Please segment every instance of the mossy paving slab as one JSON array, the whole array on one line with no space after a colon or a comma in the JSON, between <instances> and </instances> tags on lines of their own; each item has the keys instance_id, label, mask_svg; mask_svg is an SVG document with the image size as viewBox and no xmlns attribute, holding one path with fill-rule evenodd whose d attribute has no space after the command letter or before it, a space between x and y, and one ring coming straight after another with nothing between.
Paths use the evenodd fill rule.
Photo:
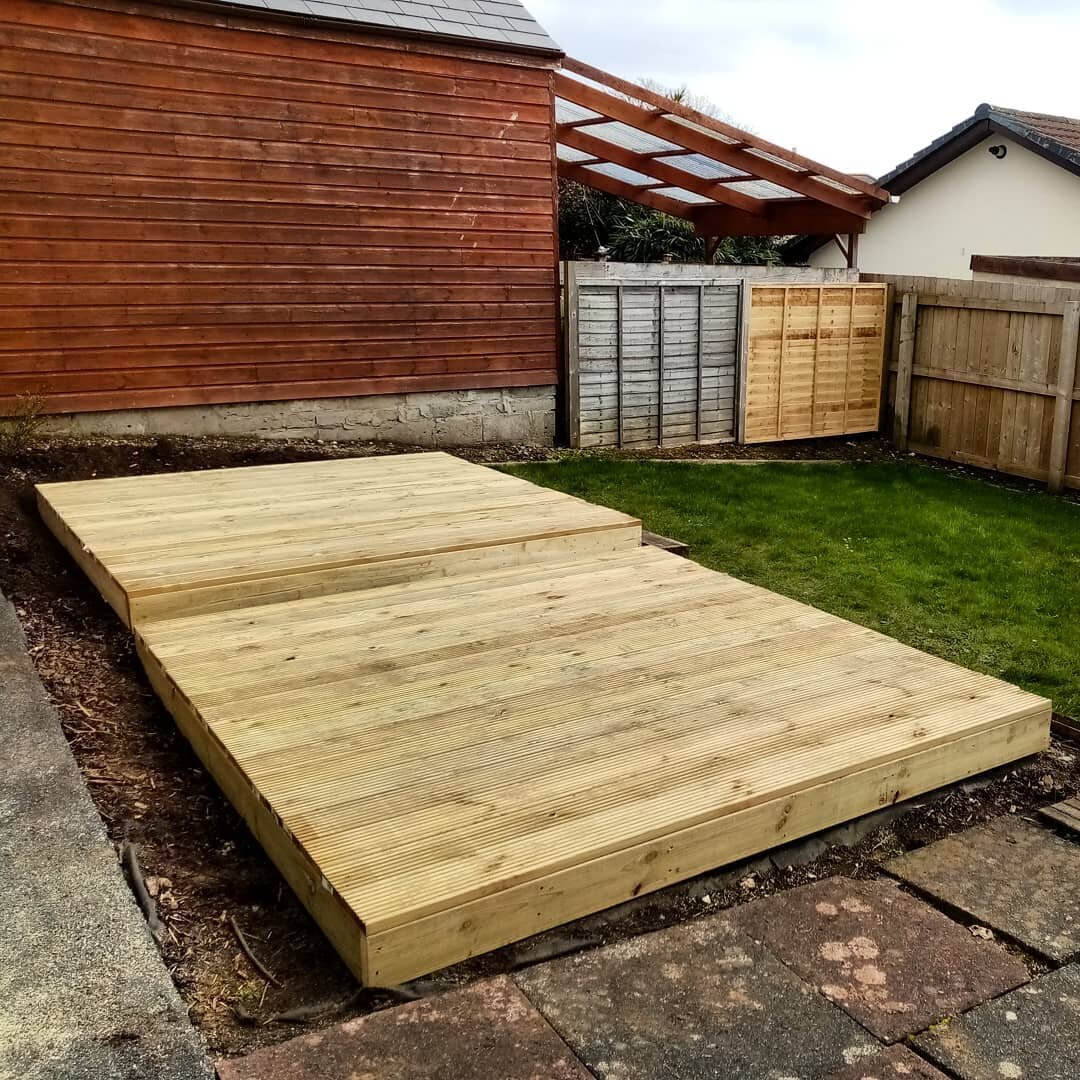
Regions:
<instances>
[{"instance_id":1,"label":"mossy paving slab","mask_svg":"<svg viewBox=\"0 0 1080 1080\"><path fill-rule=\"evenodd\" d=\"M1080 956L1080 845L1021 819L1008 817L960 833L888 862L888 872L996 930L1006 934L1058 965Z\"/></svg>"},{"instance_id":2,"label":"mossy paving slab","mask_svg":"<svg viewBox=\"0 0 1080 1080\"><path fill-rule=\"evenodd\" d=\"M598 1080L701 1080L706 1077L729 1077L741 1080L814 1080L876 1051L878 1044L857 1024L815 992L763 948L738 932L724 917L712 917L529 969L517 976L518 983Z\"/></svg>"},{"instance_id":3,"label":"mossy paving slab","mask_svg":"<svg viewBox=\"0 0 1080 1080\"><path fill-rule=\"evenodd\" d=\"M1028 981L1026 966L995 943L975 940L967 930L931 907L907 895L891 882L849 880L838 876L746 905L732 917L735 924L772 950L790 968L888 1044L919 1031L942 1018L956 1014Z\"/></svg>"},{"instance_id":4,"label":"mossy paving slab","mask_svg":"<svg viewBox=\"0 0 1080 1080\"><path fill-rule=\"evenodd\" d=\"M918 1048L962 1080L1074 1080L1080 1076L1080 965L1074 964L1041 977L1012 993L983 1005L963 1017L930 1030L915 1040Z\"/></svg>"},{"instance_id":5,"label":"mossy paving slab","mask_svg":"<svg viewBox=\"0 0 1080 1080\"><path fill-rule=\"evenodd\" d=\"M950 1080L946 1075L911 1051L897 1043L878 1054L862 1059L828 1076L823 1080Z\"/></svg>"},{"instance_id":6,"label":"mossy paving slab","mask_svg":"<svg viewBox=\"0 0 1080 1080\"><path fill-rule=\"evenodd\" d=\"M220 1080L592 1080L509 977L497 977L463 989L357 1019L256 1052L244 1058L218 1061Z\"/></svg>"}]
</instances>

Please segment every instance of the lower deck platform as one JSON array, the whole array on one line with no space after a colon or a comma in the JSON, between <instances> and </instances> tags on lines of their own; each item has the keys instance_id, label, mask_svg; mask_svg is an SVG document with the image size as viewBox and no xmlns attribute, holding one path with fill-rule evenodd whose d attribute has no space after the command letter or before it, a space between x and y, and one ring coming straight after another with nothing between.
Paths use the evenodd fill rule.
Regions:
<instances>
[{"instance_id":1,"label":"lower deck platform","mask_svg":"<svg viewBox=\"0 0 1080 1080\"><path fill-rule=\"evenodd\" d=\"M1047 745L1048 704L1028 693L913 650L879 634L665 553L645 548L596 559L326 597L151 625L139 633L143 659L182 727L359 977L368 985L396 983L1043 748Z\"/></svg>"}]
</instances>

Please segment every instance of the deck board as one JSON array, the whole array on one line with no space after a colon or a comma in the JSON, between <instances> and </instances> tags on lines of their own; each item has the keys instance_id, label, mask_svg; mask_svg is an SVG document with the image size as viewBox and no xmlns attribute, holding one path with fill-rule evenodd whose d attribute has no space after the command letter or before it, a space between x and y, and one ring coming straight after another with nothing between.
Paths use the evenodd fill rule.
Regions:
<instances>
[{"instance_id":1,"label":"deck board","mask_svg":"<svg viewBox=\"0 0 1080 1080\"><path fill-rule=\"evenodd\" d=\"M397 499L438 486L433 477L455 485L453 499L433 502L395 537L383 496L351 497L359 472L326 470L324 500L285 466L283 490L301 495L307 508L353 515L352 559L396 557L438 537L429 515L462 515L478 544L515 546L537 506L564 543L540 561L528 556L393 580L351 579L347 588L279 599L259 593L258 606L177 608L136 621L137 644L152 681L199 754L359 978L368 983L397 982L1038 750L1048 745L1049 702L997 680L965 670L834 616L626 538L638 523L490 473L439 458L429 472L414 460L387 472ZM67 497L65 523L121 585L179 578L194 592L206 586L190 566L250 573L254 557L246 532L204 563L191 556L209 530L197 478L184 476L176 487L191 547L179 555L151 543L130 554L106 504L82 491ZM164 532L173 521L169 502L155 486L151 514L127 480L112 481L123 513L150 516ZM216 513L232 520L255 488L241 477L204 474L214 486ZM572 531L577 526L608 537L606 545L582 552ZM297 551L308 552L310 518L296 512ZM273 575L295 565L296 551L271 553ZM275 535L289 537L290 513L274 509Z\"/></svg>"}]
</instances>

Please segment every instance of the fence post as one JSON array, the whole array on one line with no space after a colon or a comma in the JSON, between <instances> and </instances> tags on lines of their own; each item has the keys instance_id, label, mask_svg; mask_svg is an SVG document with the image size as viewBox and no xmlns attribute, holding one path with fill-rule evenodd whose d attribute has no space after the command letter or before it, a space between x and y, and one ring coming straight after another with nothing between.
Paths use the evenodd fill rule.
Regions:
<instances>
[{"instance_id":1,"label":"fence post","mask_svg":"<svg viewBox=\"0 0 1080 1080\"><path fill-rule=\"evenodd\" d=\"M566 403L564 412L567 426L567 444L574 449L580 447L580 368L578 322L579 293L575 263L568 261L564 263L563 307L565 382Z\"/></svg>"},{"instance_id":2,"label":"fence post","mask_svg":"<svg viewBox=\"0 0 1080 1080\"><path fill-rule=\"evenodd\" d=\"M1064 307L1055 404L1049 462L1048 487L1051 492L1059 492L1063 486L1069 449L1069 440L1077 366L1078 345L1080 341L1080 301L1066 301Z\"/></svg>"},{"instance_id":3,"label":"fence post","mask_svg":"<svg viewBox=\"0 0 1080 1080\"><path fill-rule=\"evenodd\" d=\"M902 298L897 379L894 403L893 428L893 441L898 448L906 449L908 445L911 391L916 339L918 296L913 292L907 292Z\"/></svg>"}]
</instances>

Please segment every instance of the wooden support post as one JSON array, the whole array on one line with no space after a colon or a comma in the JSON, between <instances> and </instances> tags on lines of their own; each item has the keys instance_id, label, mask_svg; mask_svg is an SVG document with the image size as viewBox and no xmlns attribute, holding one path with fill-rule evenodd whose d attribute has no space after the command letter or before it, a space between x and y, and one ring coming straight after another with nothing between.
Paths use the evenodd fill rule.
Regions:
<instances>
[{"instance_id":1,"label":"wooden support post","mask_svg":"<svg viewBox=\"0 0 1080 1080\"><path fill-rule=\"evenodd\" d=\"M1080 301L1069 301L1064 303L1064 309L1058 370L1058 375L1050 452L1048 487L1051 492L1059 492L1063 486L1069 450L1069 440L1077 366L1078 345L1080 345Z\"/></svg>"},{"instance_id":2,"label":"wooden support post","mask_svg":"<svg viewBox=\"0 0 1080 1080\"><path fill-rule=\"evenodd\" d=\"M908 443L911 389L915 352L918 299L917 294L909 292L904 294L902 301L897 379L894 403L893 430L893 441L898 448L906 450Z\"/></svg>"},{"instance_id":3,"label":"wooden support post","mask_svg":"<svg viewBox=\"0 0 1080 1080\"><path fill-rule=\"evenodd\" d=\"M623 331L624 307L624 288L621 284L616 287L617 308L616 313L616 367L617 389L617 446L622 449L624 438L623 414L624 410L624 335Z\"/></svg>"},{"instance_id":4,"label":"wooden support post","mask_svg":"<svg viewBox=\"0 0 1080 1080\"><path fill-rule=\"evenodd\" d=\"M857 269L858 265L859 233L849 233L846 248L846 255L847 267L850 269Z\"/></svg>"},{"instance_id":5,"label":"wooden support post","mask_svg":"<svg viewBox=\"0 0 1080 1080\"><path fill-rule=\"evenodd\" d=\"M658 336L659 353L658 358L658 446L662 448L664 443L664 399L665 377L665 290L662 283L659 287Z\"/></svg>"},{"instance_id":6,"label":"wooden support post","mask_svg":"<svg viewBox=\"0 0 1080 1080\"><path fill-rule=\"evenodd\" d=\"M705 238L705 261L706 265L713 265L717 251L721 241L721 237L717 236L713 236Z\"/></svg>"},{"instance_id":7,"label":"wooden support post","mask_svg":"<svg viewBox=\"0 0 1080 1080\"><path fill-rule=\"evenodd\" d=\"M697 380L695 430L695 441L700 443L702 436L702 406L703 384L703 356L705 331L704 324L705 300L705 284L700 284L698 290L697 350L697 368L696 372Z\"/></svg>"},{"instance_id":8,"label":"wooden support post","mask_svg":"<svg viewBox=\"0 0 1080 1080\"><path fill-rule=\"evenodd\" d=\"M736 441L742 445L745 441L746 411L747 403L747 387L749 360L750 324L753 285L745 279L740 283L739 294L737 350L735 399L737 404L735 422Z\"/></svg>"},{"instance_id":9,"label":"wooden support post","mask_svg":"<svg viewBox=\"0 0 1080 1080\"><path fill-rule=\"evenodd\" d=\"M578 325L579 292L574 262L564 262L563 291L563 312L566 404L564 410L567 428L566 435L569 446L577 449L580 445L580 365Z\"/></svg>"}]
</instances>

